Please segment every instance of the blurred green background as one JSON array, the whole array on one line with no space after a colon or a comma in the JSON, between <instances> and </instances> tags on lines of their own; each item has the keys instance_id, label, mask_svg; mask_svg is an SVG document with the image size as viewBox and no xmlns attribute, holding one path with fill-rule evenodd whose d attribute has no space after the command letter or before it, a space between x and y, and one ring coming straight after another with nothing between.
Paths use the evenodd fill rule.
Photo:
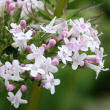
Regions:
<instances>
[{"instance_id":1,"label":"blurred green background","mask_svg":"<svg viewBox=\"0 0 110 110\"><path fill-rule=\"evenodd\" d=\"M61 85L57 87L56 86L56 91L55 95L52 96L49 91L45 90L44 91L41 101L39 110L110 110L110 71L105 72L101 72L97 80L95 79L96 75L95 72L87 68L82 68L75 71L72 70L71 67L67 67L63 69L60 69L58 73L56 73L56 77L61 79ZM94 16L98 16L99 14L103 14L96 20L98 21L94 21L93 24L97 24L99 25L98 29L104 33L100 38L102 42L102 45L105 49L105 54L109 55L106 57L105 58L105 67L110 68L110 0L75 0L75 2L71 2L71 4L69 4L68 8L72 9L79 8L87 6L93 2L95 2L98 4L99 4L103 2L105 3L101 6L96 8L89 8L86 10L79 13L78 15L86 18L86 20ZM4 90L4 88L0 86L0 110L15 110L5 98L7 93L3 92ZM23 105L22 104L18 110L25 110L25 106ZM27 94L25 94L25 97L27 97Z\"/></svg>"}]
</instances>

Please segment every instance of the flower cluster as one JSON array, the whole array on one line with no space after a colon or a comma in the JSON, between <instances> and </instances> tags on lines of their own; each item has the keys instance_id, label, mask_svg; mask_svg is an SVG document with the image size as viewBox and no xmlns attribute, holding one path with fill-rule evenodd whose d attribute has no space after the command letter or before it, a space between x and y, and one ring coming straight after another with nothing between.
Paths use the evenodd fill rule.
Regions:
<instances>
[{"instance_id":1,"label":"flower cluster","mask_svg":"<svg viewBox=\"0 0 110 110\"><path fill-rule=\"evenodd\" d=\"M14 13L17 8L21 8L22 9L21 16L20 14L21 18L22 18L26 16L27 16L27 13L28 15L30 10L31 12L31 8L35 9L37 12L39 8L43 10L44 10L44 3L40 1L34 0L27 0L21 1L23 0L17 0L16 2L13 0L1 0L0 3L0 9L2 9L5 5L6 7L6 11L10 14L8 15L13 16Z\"/></svg>"},{"instance_id":2,"label":"flower cluster","mask_svg":"<svg viewBox=\"0 0 110 110\"><path fill-rule=\"evenodd\" d=\"M55 86L59 85L60 83L60 79L56 79L54 78L54 74L58 72L58 65L60 68L60 64L64 65L64 67L67 65L71 65L72 69L76 70L80 67L87 67L92 69L97 72L96 73L96 79L101 71L106 71L109 69L104 69L104 62L103 57L105 56L103 47L101 47L101 43L99 39L100 34L102 33L98 33L97 29L92 27L91 23L89 21L85 22L83 18L73 20L71 19L67 20L61 19L56 18L58 17L54 17L51 22L47 25L42 23L37 25L37 32L36 32L32 26L37 24L31 23L33 24L27 25L27 24L26 20L21 20L19 24L15 23L11 23L9 27L5 27L12 36L13 41L11 45L18 50L20 54L24 55L22 61L20 65L21 60L20 59L21 56L18 57L18 59L13 59L12 63L11 63L7 60L0 68L0 77L4 79L5 85L8 92L8 96L7 98L15 108L18 108L20 104L25 104L29 101L22 99L21 100L22 94L23 91L24 93L27 89L27 85L18 82L23 82L24 80L28 75L29 72L29 76L30 80L34 79L35 81L36 79L39 84L39 86L44 88L50 90L51 94L55 94ZM20 8L22 9L21 14L21 18L25 16L29 12L28 8L31 9L31 7L36 10L40 9L44 10L44 5L41 1L33 0L27 0L21 1L23 0L17 0L19 1L15 2L11 0L7 0L4 2L6 6L6 10L10 15L11 16L13 15L16 8ZM39 40L35 42L35 37ZM14 95L15 90L17 90L16 94ZM39 35L35 33L41 33ZM43 38L46 37L46 39Z\"/></svg>"}]
</instances>

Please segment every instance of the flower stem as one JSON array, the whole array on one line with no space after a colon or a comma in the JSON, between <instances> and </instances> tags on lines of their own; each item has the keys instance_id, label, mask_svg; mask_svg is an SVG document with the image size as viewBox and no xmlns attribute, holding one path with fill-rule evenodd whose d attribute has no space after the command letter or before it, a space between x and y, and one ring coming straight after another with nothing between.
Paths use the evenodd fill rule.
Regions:
<instances>
[{"instance_id":1,"label":"flower stem","mask_svg":"<svg viewBox=\"0 0 110 110\"><path fill-rule=\"evenodd\" d=\"M29 104L28 102L26 110L38 110L38 109L40 102L41 97L43 92L43 89L37 86L37 82L35 80L32 84L32 88L29 99Z\"/></svg>"}]
</instances>

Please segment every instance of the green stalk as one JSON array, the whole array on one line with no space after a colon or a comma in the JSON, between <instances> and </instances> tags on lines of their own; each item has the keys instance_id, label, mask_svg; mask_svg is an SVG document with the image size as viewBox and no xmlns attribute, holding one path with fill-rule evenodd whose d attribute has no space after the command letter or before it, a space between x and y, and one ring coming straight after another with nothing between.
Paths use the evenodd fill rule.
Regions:
<instances>
[{"instance_id":1,"label":"green stalk","mask_svg":"<svg viewBox=\"0 0 110 110\"><path fill-rule=\"evenodd\" d=\"M41 97L42 95L43 89L39 87L38 86L36 81L35 80L32 84L32 88L29 98L29 104L28 102L26 110L38 110L40 102Z\"/></svg>"}]
</instances>

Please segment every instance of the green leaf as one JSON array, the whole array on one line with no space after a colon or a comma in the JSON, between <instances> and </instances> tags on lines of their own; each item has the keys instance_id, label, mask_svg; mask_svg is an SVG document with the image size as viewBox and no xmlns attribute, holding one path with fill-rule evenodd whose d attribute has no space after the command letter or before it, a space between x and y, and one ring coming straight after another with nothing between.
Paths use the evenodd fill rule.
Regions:
<instances>
[{"instance_id":1,"label":"green leaf","mask_svg":"<svg viewBox=\"0 0 110 110\"><path fill-rule=\"evenodd\" d=\"M54 14L54 15L58 17L62 16L64 8L66 7L69 0L57 0L56 7Z\"/></svg>"}]
</instances>

